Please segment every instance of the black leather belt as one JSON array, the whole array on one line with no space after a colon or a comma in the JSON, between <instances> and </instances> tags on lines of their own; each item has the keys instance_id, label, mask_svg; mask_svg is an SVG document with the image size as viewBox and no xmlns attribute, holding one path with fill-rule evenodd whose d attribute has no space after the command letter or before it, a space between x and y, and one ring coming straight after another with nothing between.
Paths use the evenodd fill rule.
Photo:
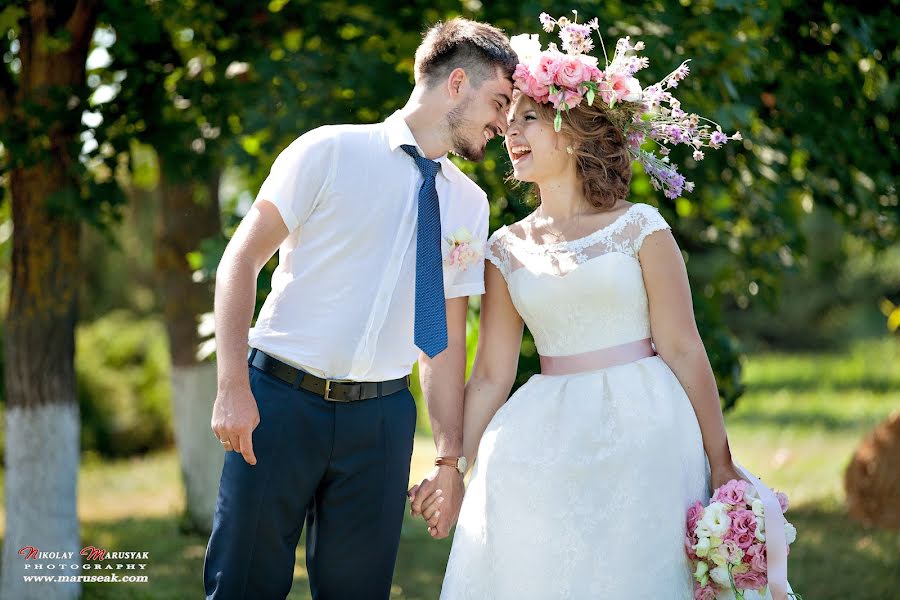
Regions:
<instances>
[{"instance_id":1,"label":"black leather belt","mask_svg":"<svg viewBox=\"0 0 900 600\"><path fill-rule=\"evenodd\" d=\"M250 365L290 385L296 389L303 389L331 401L346 402L369 399L392 394L409 387L410 383L410 376L383 382L346 382L323 379L287 364L271 356L260 350L253 348L250 353L248 361Z\"/></svg>"}]
</instances>

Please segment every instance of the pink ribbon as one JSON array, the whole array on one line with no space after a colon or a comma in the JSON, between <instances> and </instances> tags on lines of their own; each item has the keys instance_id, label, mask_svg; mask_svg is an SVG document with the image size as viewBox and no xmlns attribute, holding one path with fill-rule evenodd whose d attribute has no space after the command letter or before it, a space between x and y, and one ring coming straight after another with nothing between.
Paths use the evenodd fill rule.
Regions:
<instances>
[{"instance_id":1,"label":"pink ribbon","mask_svg":"<svg viewBox=\"0 0 900 600\"><path fill-rule=\"evenodd\" d=\"M763 504L765 528L767 563L767 576L769 589L773 600L788 600L787 561L787 544L785 532L785 521L780 504L773 491L741 465L735 462L735 466L740 473L749 480L756 490Z\"/></svg>"},{"instance_id":2,"label":"pink ribbon","mask_svg":"<svg viewBox=\"0 0 900 600\"><path fill-rule=\"evenodd\" d=\"M628 363L655 355L650 338L644 339L579 354L560 356L540 356L541 375L566 375L603 369Z\"/></svg>"}]
</instances>

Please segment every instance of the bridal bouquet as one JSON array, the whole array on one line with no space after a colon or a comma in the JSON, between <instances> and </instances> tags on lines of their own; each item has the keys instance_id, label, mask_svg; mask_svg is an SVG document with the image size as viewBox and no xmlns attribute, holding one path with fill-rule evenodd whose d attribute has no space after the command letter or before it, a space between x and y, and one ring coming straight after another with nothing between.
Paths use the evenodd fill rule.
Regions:
<instances>
[{"instance_id":1,"label":"bridal bouquet","mask_svg":"<svg viewBox=\"0 0 900 600\"><path fill-rule=\"evenodd\" d=\"M796 529L781 516L788 508L788 496L776 491L768 507L754 486L743 480L732 480L715 490L709 505L704 507L699 501L689 508L687 516L687 536L685 542L686 551L694 567L695 589L694 600L712 600L733 595L738 599L743 600L745 589L764 593L769 581L771 569L768 561L770 552L779 552L779 559L783 564L783 575L786 584L786 557L789 552L789 546L796 538ZM773 536L779 541L767 540L766 524L768 520L770 527L783 526L783 535ZM767 509L781 512L775 519L766 514ZM783 551L772 547L773 542L783 544ZM801 598L798 594L786 593L793 598Z\"/></svg>"}]
</instances>

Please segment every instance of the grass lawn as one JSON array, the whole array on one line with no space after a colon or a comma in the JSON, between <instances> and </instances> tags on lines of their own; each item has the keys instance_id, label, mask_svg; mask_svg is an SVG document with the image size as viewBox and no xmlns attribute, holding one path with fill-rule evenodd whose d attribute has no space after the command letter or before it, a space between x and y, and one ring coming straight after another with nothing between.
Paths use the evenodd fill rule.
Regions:
<instances>
[{"instance_id":1,"label":"grass lawn","mask_svg":"<svg viewBox=\"0 0 900 600\"><path fill-rule=\"evenodd\" d=\"M863 528L847 519L841 482L845 467L861 438L892 411L900 410L900 345L891 339L857 345L849 353L837 355L764 354L751 357L746 364L747 393L726 420L736 459L771 485L788 493L793 503L787 515L799 531L790 559L790 579L795 590L809 600L881 600L898 597L900 586L900 533ZM201 572L207 537L181 535L176 520L184 499L174 450L132 460L84 464L79 477L79 512L83 542L116 551L147 551L151 554L147 571L150 581L145 584L86 584L84 599L181 599L202 597ZM431 541L421 522L407 518L403 530L392 598L436 599L451 541ZM427 435L418 436L411 477L418 478L429 469L433 448ZM300 543L291 600L308 598L303 547Z\"/></svg>"}]
</instances>

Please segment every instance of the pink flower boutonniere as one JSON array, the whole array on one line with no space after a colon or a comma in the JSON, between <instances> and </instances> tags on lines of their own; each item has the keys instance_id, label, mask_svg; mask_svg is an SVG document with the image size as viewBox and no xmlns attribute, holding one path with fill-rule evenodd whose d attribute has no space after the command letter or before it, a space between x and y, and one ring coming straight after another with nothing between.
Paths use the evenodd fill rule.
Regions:
<instances>
[{"instance_id":1,"label":"pink flower boutonniere","mask_svg":"<svg viewBox=\"0 0 900 600\"><path fill-rule=\"evenodd\" d=\"M449 247L449 252L444 260L444 264L450 267L456 266L460 271L465 271L483 255L473 244L473 239L471 234L464 226L451 235L446 237L445 240Z\"/></svg>"}]
</instances>

